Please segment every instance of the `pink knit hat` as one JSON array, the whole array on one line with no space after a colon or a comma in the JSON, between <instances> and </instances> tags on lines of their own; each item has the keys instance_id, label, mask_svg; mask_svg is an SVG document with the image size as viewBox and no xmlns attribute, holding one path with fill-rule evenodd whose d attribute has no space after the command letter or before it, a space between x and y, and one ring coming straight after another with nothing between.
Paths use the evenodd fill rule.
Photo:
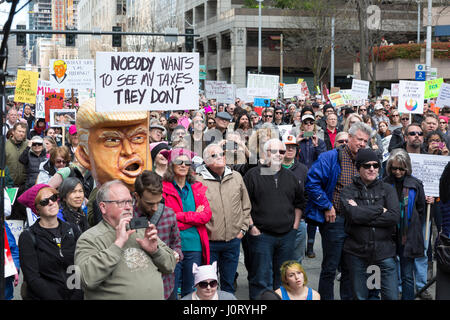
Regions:
<instances>
[{"instance_id":1,"label":"pink knit hat","mask_svg":"<svg viewBox=\"0 0 450 320\"><path fill-rule=\"evenodd\" d=\"M27 207L31 209L33 213L39 216L39 215L36 209L35 203L36 197L39 191L42 189L50 186L46 184L37 184L32 187L24 192L17 200L22 204Z\"/></svg>"},{"instance_id":2,"label":"pink knit hat","mask_svg":"<svg viewBox=\"0 0 450 320\"><path fill-rule=\"evenodd\" d=\"M171 162L180 156L184 155L188 156L189 160L193 160L191 159L197 154L187 149L181 148L174 148L176 149L169 150L165 150L161 151L161 154L169 160L169 162Z\"/></svg>"}]
</instances>

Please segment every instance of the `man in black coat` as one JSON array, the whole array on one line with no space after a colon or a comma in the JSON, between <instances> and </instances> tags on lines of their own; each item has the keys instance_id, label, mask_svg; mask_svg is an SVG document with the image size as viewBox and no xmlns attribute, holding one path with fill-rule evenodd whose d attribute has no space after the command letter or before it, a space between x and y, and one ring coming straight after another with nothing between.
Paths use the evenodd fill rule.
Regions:
<instances>
[{"instance_id":1,"label":"man in black coat","mask_svg":"<svg viewBox=\"0 0 450 320\"><path fill-rule=\"evenodd\" d=\"M396 247L392 237L396 226L400 219L400 212L399 203L395 189L390 185L378 179L380 164L378 157L372 149L359 149L356 158L356 164L359 174L354 177L352 183L343 188L340 199L346 219L345 228L347 235L343 250L349 268L354 300L367 300L369 296L369 290L376 289L381 289L381 299L386 300L398 300L398 276L395 258L396 254Z\"/></svg>"}]
</instances>

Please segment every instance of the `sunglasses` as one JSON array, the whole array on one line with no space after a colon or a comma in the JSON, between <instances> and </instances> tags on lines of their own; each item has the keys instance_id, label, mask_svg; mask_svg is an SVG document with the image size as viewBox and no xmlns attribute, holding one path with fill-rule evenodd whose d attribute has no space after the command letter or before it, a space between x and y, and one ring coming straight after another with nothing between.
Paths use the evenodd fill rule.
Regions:
<instances>
[{"instance_id":1,"label":"sunglasses","mask_svg":"<svg viewBox=\"0 0 450 320\"><path fill-rule=\"evenodd\" d=\"M401 118L401 121L408 121L410 119L408 118Z\"/></svg>"},{"instance_id":2,"label":"sunglasses","mask_svg":"<svg viewBox=\"0 0 450 320\"><path fill-rule=\"evenodd\" d=\"M412 131L408 132L409 137L410 136L414 136L416 135L420 136L423 136L423 132Z\"/></svg>"},{"instance_id":3,"label":"sunglasses","mask_svg":"<svg viewBox=\"0 0 450 320\"><path fill-rule=\"evenodd\" d=\"M398 170L403 172L407 170L406 169L401 167L396 167L392 166L391 169L393 171L397 171Z\"/></svg>"},{"instance_id":4,"label":"sunglasses","mask_svg":"<svg viewBox=\"0 0 450 320\"><path fill-rule=\"evenodd\" d=\"M216 123L214 122L208 122L208 125L214 125Z\"/></svg>"},{"instance_id":5,"label":"sunglasses","mask_svg":"<svg viewBox=\"0 0 450 320\"><path fill-rule=\"evenodd\" d=\"M202 281L198 283L198 286L203 289L206 289L209 285L211 288L215 288L218 284L217 280L213 280L209 282L207 281Z\"/></svg>"},{"instance_id":6,"label":"sunglasses","mask_svg":"<svg viewBox=\"0 0 450 320\"><path fill-rule=\"evenodd\" d=\"M183 164L187 166L189 166L193 163L189 160L180 160L177 159L172 161L174 163L172 164L179 165L183 165Z\"/></svg>"},{"instance_id":7,"label":"sunglasses","mask_svg":"<svg viewBox=\"0 0 450 320\"><path fill-rule=\"evenodd\" d=\"M314 121L304 121L303 123L306 125L313 125L314 123Z\"/></svg>"},{"instance_id":8,"label":"sunglasses","mask_svg":"<svg viewBox=\"0 0 450 320\"><path fill-rule=\"evenodd\" d=\"M448 124L444 121L443 121L441 122L439 123L441 124Z\"/></svg>"},{"instance_id":9,"label":"sunglasses","mask_svg":"<svg viewBox=\"0 0 450 320\"><path fill-rule=\"evenodd\" d=\"M273 115L266 115L263 117L269 118L273 118Z\"/></svg>"},{"instance_id":10,"label":"sunglasses","mask_svg":"<svg viewBox=\"0 0 450 320\"><path fill-rule=\"evenodd\" d=\"M337 140L337 142L341 144L346 143L348 143L348 140L346 139L342 140Z\"/></svg>"},{"instance_id":11,"label":"sunglasses","mask_svg":"<svg viewBox=\"0 0 450 320\"><path fill-rule=\"evenodd\" d=\"M43 144L41 143L32 143L33 148L34 147L39 146L43 146Z\"/></svg>"},{"instance_id":12,"label":"sunglasses","mask_svg":"<svg viewBox=\"0 0 450 320\"><path fill-rule=\"evenodd\" d=\"M365 169L370 169L372 166L374 169L378 169L380 166L380 164L378 163L372 164L374 163L367 163L360 165Z\"/></svg>"},{"instance_id":13,"label":"sunglasses","mask_svg":"<svg viewBox=\"0 0 450 320\"><path fill-rule=\"evenodd\" d=\"M173 124L178 122L178 120L171 120L167 123L172 124Z\"/></svg>"},{"instance_id":14,"label":"sunglasses","mask_svg":"<svg viewBox=\"0 0 450 320\"><path fill-rule=\"evenodd\" d=\"M275 112L275 114L282 114L282 112Z\"/></svg>"},{"instance_id":15,"label":"sunglasses","mask_svg":"<svg viewBox=\"0 0 450 320\"><path fill-rule=\"evenodd\" d=\"M223 152L219 153L215 153L210 156L215 159L216 158L220 158L218 157L222 158L224 155L224 153Z\"/></svg>"},{"instance_id":16,"label":"sunglasses","mask_svg":"<svg viewBox=\"0 0 450 320\"><path fill-rule=\"evenodd\" d=\"M278 152L282 155L284 155L286 152L286 150L271 149L267 150L270 151L271 154L276 154Z\"/></svg>"},{"instance_id":17,"label":"sunglasses","mask_svg":"<svg viewBox=\"0 0 450 320\"><path fill-rule=\"evenodd\" d=\"M55 160L55 163L61 164L65 164L67 162L65 160L61 160L57 159L59 160Z\"/></svg>"},{"instance_id":18,"label":"sunglasses","mask_svg":"<svg viewBox=\"0 0 450 320\"><path fill-rule=\"evenodd\" d=\"M58 199L58 194L53 194L53 195L47 198L43 199L40 202L39 200L39 205L43 207L47 206L50 202L51 199L52 202L56 202Z\"/></svg>"},{"instance_id":19,"label":"sunglasses","mask_svg":"<svg viewBox=\"0 0 450 320\"><path fill-rule=\"evenodd\" d=\"M363 109L361 108L358 110L363 111L367 111L367 109Z\"/></svg>"}]
</instances>

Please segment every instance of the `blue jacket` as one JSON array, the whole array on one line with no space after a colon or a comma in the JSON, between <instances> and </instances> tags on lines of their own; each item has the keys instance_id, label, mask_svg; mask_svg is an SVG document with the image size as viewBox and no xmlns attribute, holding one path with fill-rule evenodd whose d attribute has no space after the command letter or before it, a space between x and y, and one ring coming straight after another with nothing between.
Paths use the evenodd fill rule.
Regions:
<instances>
[{"instance_id":1,"label":"blue jacket","mask_svg":"<svg viewBox=\"0 0 450 320\"><path fill-rule=\"evenodd\" d=\"M312 164L317 160L319 155L322 153L327 151L327 148L325 142L321 139L319 137L318 142L318 146L314 147L312 140L313 139L306 139L302 140L299 144L299 162L305 164L308 169L311 168Z\"/></svg>"},{"instance_id":2,"label":"blue jacket","mask_svg":"<svg viewBox=\"0 0 450 320\"><path fill-rule=\"evenodd\" d=\"M325 223L323 211L331 209L333 193L341 171L338 149L334 149L320 154L316 162L314 162L308 172L305 186L305 190L308 195L308 199L305 211L305 217L320 223Z\"/></svg>"}]
</instances>

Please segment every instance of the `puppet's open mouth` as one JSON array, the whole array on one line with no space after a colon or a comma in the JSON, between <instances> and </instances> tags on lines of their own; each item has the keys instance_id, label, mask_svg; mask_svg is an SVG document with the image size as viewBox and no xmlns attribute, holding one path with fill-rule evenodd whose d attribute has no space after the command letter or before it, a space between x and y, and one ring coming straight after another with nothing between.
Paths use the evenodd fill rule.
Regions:
<instances>
[{"instance_id":1,"label":"puppet's open mouth","mask_svg":"<svg viewBox=\"0 0 450 320\"><path fill-rule=\"evenodd\" d=\"M139 175L141 172L143 168L143 162L139 159L133 159L128 161L127 161L122 168L124 169L120 170L126 175L131 177L135 177Z\"/></svg>"}]
</instances>

